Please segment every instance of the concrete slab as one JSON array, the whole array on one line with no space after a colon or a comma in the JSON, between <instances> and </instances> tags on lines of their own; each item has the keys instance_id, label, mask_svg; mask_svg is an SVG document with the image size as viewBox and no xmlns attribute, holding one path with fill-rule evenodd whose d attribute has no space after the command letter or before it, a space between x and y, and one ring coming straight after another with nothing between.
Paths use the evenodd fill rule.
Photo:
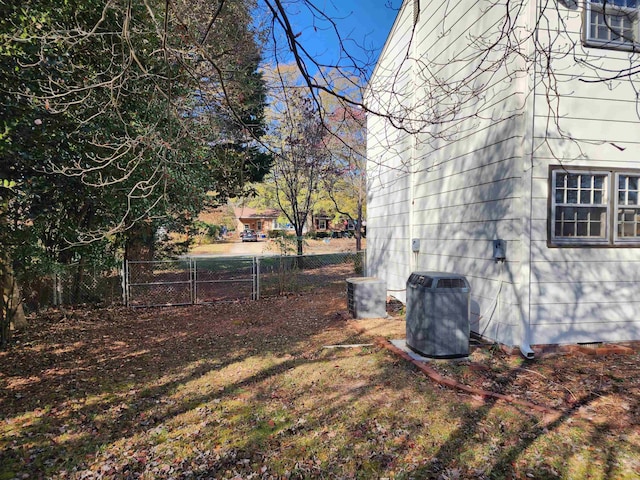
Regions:
<instances>
[{"instance_id":1,"label":"concrete slab","mask_svg":"<svg viewBox=\"0 0 640 480\"><path fill-rule=\"evenodd\" d=\"M407 346L405 339L398 339L396 340L390 340L390 343L396 347L406 353L414 360L423 362L427 362L436 360L440 361L447 360L456 362L469 360L469 357L462 357L450 359L436 359L423 356L417 353Z\"/></svg>"}]
</instances>

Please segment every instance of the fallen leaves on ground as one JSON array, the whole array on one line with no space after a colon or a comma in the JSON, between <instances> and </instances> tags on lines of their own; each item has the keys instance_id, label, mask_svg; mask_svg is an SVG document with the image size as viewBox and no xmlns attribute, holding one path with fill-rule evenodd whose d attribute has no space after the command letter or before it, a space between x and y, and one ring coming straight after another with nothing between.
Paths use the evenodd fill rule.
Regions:
<instances>
[{"instance_id":1,"label":"fallen leaves on ground","mask_svg":"<svg viewBox=\"0 0 640 480\"><path fill-rule=\"evenodd\" d=\"M401 338L404 331L401 305L389 304L389 319L354 320L347 314L344 285L315 289L312 293L209 305L147 309L87 308L49 310L32 319L29 330L19 333L10 349L0 353L0 478L104 479L111 478L265 478L633 478L640 469L640 404L638 355L597 357L583 356L547 356L528 362L490 347L475 350L468 362L433 362L441 372L470 385L516 396L563 412L561 416L549 419L516 405L476 399L432 383L411 364L371 345L332 349L326 346L368 344L376 337Z\"/></svg>"}]
</instances>

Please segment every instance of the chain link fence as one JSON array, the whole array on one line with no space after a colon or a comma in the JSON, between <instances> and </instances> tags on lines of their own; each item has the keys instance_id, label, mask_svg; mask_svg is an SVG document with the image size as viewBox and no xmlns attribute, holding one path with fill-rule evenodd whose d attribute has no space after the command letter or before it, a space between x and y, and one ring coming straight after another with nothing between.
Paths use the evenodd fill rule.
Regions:
<instances>
[{"instance_id":1,"label":"chain link fence","mask_svg":"<svg viewBox=\"0 0 640 480\"><path fill-rule=\"evenodd\" d=\"M124 267L125 289L124 302L128 306L188 305L193 303L191 260L148 261L126 261Z\"/></svg>"},{"instance_id":2,"label":"chain link fence","mask_svg":"<svg viewBox=\"0 0 640 480\"><path fill-rule=\"evenodd\" d=\"M153 306L199 304L244 298L257 298L257 257L189 257L178 260L162 261L129 261L125 263L124 273L125 283L125 305L130 306Z\"/></svg>"},{"instance_id":3,"label":"chain link fence","mask_svg":"<svg viewBox=\"0 0 640 480\"><path fill-rule=\"evenodd\" d=\"M99 304L121 304L123 297L121 270L117 269L106 270L73 264L69 265L55 265L54 272L20 279L20 283L23 305L28 312L35 312L49 307L62 305Z\"/></svg>"},{"instance_id":4,"label":"chain link fence","mask_svg":"<svg viewBox=\"0 0 640 480\"><path fill-rule=\"evenodd\" d=\"M346 278L357 276L363 276L364 270L365 252L345 252L341 253L295 256L261 257L260 262L259 283L261 295L275 295L289 293L309 291L315 287L331 284L338 284L343 285Z\"/></svg>"},{"instance_id":5,"label":"chain link fence","mask_svg":"<svg viewBox=\"0 0 640 480\"><path fill-rule=\"evenodd\" d=\"M78 265L55 266L55 272L21 281L22 295L26 310L32 312L59 305L97 304L106 305L123 303L129 306L155 306L201 304L242 299L258 299L262 296L269 296L309 291L316 287L329 285L344 286L346 278L364 275L365 255L365 251L299 256L261 256L187 257L176 260L156 261L129 261L124 263L121 270L94 269Z\"/></svg>"},{"instance_id":6,"label":"chain link fence","mask_svg":"<svg viewBox=\"0 0 640 480\"><path fill-rule=\"evenodd\" d=\"M257 299L261 296L269 296L310 290L316 287L330 284L343 285L346 278L364 275L365 252L345 252L330 254L294 256L226 257L190 257L175 261L153 262L127 262L125 266L125 303L129 306L149 306L199 304L242 299Z\"/></svg>"}]
</instances>

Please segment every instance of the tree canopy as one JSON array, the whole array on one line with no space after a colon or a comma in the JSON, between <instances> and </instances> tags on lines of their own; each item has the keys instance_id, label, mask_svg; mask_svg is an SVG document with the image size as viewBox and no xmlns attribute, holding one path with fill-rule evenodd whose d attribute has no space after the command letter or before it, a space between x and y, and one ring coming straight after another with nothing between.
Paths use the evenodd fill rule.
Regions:
<instances>
[{"instance_id":1,"label":"tree canopy","mask_svg":"<svg viewBox=\"0 0 640 480\"><path fill-rule=\"evenodd\" d=\"M91 251L99 252L119 245L114 240L136 237L135 230L159 223L177 226L190 222L212 197L206 192L215 191L214 202L242 193L247 182L263 178L272 159L259 148L257 141L264 132L265 85L258 67L261 61L260 34L252 20L253 3L249 0L178 0L174 1L146 0L34 0L19 2L1 0L0 5L0 75L2 134L0 138L0 215L3 273L25 268L42 258L62 263L76 262Z\"/></svg>"}]
</instances>

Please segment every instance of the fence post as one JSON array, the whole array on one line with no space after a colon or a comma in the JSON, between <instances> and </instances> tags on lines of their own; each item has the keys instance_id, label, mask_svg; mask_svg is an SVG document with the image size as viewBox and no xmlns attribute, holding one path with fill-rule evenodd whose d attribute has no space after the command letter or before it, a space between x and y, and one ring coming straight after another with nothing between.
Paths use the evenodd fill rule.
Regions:
<instances>
[{"instance_id":1,"label":"fence post","mask_svg":"<svg viewBox=\"0 0 640 480\"><path fill-rule=\"evenodd\" d=\"M196 259L193 257L189 257L189 275L190 281L191 301L192 305L196 304L197 300L197 270Z\"/></svg>"},{"instance_id":2,"label":"fence post","mask_svg":"<svg viewBox=\"0 0 640 480\"><path fill-rule=\"evenodd\" d=\"M52 279L52 302L54 306L58 306L57 299L57 283L58 285L57 278L57 273L54 273Z\"/></svg>"},{"instance_id":3,"label":"fence post","mask_svg":"<svg viewBox=\"0 0 640 480\"><path fill-rule=\"evenodd\" d=\"M256 300L256 290L257 292L256 283L256 270L257 272L256 265L256 258L254 255L252 258L252 293L251 298L252 300Z\"/></svg>"},{"instance_id":4,"label":"fence post","mask_svg":"<svg viewBox=\"0 0 640 480\"><path fill-rule=\"evenodd\" d=\"M256 265L256 272L255 276L256 280L255 279L256 285L256 291L255 300L259 300L260 298L260 259L259 257L255 257Z\"/></svg>"},{"instance_id":5,"label":"fence post","mask_svg":"<svg viewBox=\"0 0 640 480\"><path fill-rule=\"evenodd\" d=\"M126 258L122 261L121 277L122 293L123 304L127 307L129 306L128 279L128 262Z\"/></svg>"},{"instance_id":6,"label":"fence post","mask_svg":"<svg viewBox=\"0 0 640 480\"><path fill-rule=\"evenodd\" d=\"M62 283L60 275L57 271L54 275L54 293L53 291L54 299L54 306L58 306L62 305L63 301L63 290Z\"/></svg>"}]
</instances>

